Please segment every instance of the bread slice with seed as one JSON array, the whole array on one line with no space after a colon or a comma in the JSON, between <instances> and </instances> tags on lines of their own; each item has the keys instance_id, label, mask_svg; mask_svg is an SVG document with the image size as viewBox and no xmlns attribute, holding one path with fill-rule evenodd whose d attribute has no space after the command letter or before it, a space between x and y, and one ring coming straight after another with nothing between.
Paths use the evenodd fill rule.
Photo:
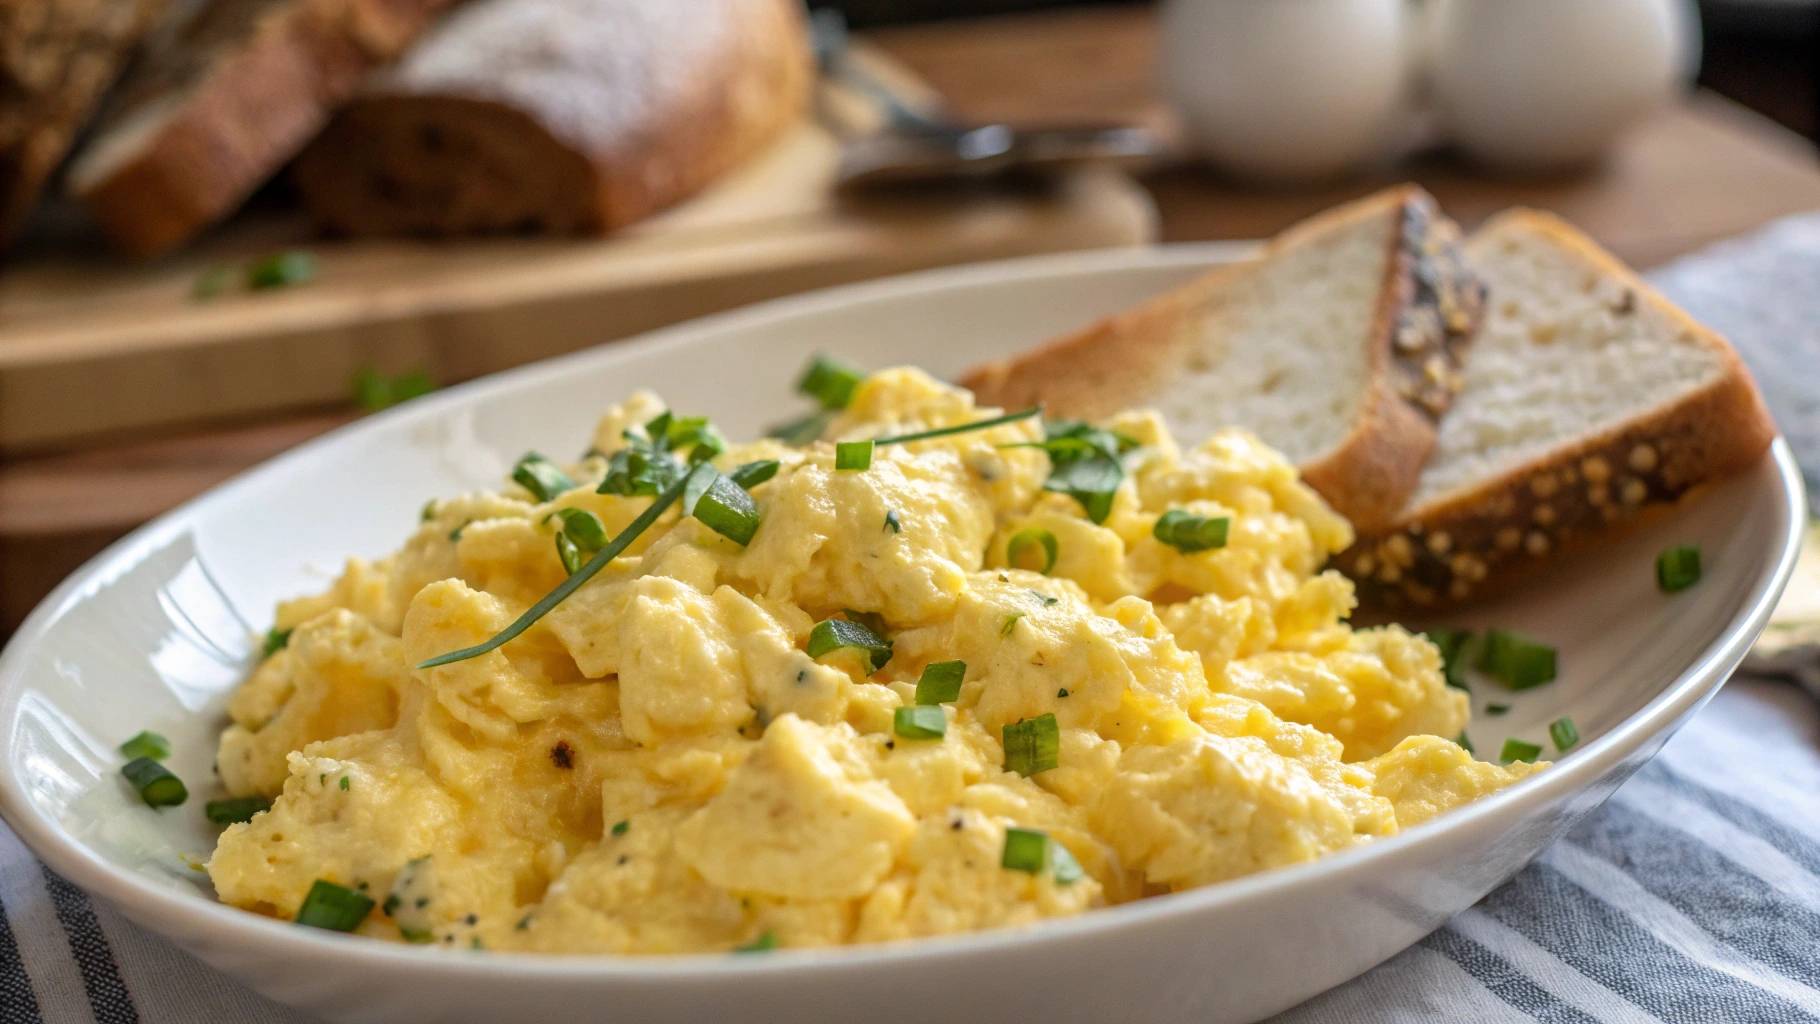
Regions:
<instances>
[{"instance_id":1,"label":"bread slice with seed","mask_svg":"<svg viewBox=\"0 0 1820 1024\"><path fill-rule=\"evenodd\" d=\"M398 65L376 75L299 159L294 177L316 220L335 233L349 235L443 235L515 231L598 233L620 227L688 197L772 142L802 115L813 73L798 0L474 0L433 29Z\"/></svg>"},{"instance_id":2,"label":"bread slice with seed","mask_svg":"<svg viewBox=\"0 0 1820 1024\"><path fill-rule=\"evenodd\" d=\"M1389 528L1366 534L1339 558L1339 566L1361 584L1361 598L1381 606L1426 606L1467 599L1495 590L1516 576L1551 564L1560 553L1647 520L1697 488L1755 464L1774 438L1775 428L1748 372L1725 340L1691 319L1573 227L1547 213L1519 210L1498 216L1470 238L1466 253L1489 289L1486 318L1453 408L1441 424L1439 442L1411 500Z\"/></svg>"},{"instance_id":3,"label":"bread slice with seed","mask_svg":"<svg viewBox=\"0 0 1820 1024\"><path fill-rule=\"evenodd\" d=\"M164 0L16 0L0 3L0 246L10 241L27 221L43 188L63 160L76 137L164 5Z\"/></svg>"},{"instance_id":4,"label":"bread slice with seed","mask_svg":"<svg viewBox=\"0 0 1820 1024\"><path fill-rule=\"evenodd\" d=\"M396 58L452 0L208 0L197 11L157 36L123 81L95 134L78 152L69 171L69 190L90 209L118 249L130 256L151 256L167 251L234 210L308 143L326 122L331 111L354 92L369 71Z\"/></svg>"},{"instance_id":5,"label":"bread slice with seed","mask_svg":"<svg viewBox=\"0 0 1820 1024\"><path fill-rule=\"evenodd\" d=\"M1458 231L1419 187L1400 186L1330 211L1282 233L1254 260L1218 269L1173 292L1047 346L972 371L962 380L985 404L1013 408L1044 402L1052 416L1099 418L1133 405L1160 409L1179 440L1191 444L1230 424L1248 427L1299 464L1304 478L1362 530L1385 528L1408 501L1435 444L1437 421L1452 402L1462 360L1482 316L1482 289L1461 255Z\"/></svg>"}]
</instances>

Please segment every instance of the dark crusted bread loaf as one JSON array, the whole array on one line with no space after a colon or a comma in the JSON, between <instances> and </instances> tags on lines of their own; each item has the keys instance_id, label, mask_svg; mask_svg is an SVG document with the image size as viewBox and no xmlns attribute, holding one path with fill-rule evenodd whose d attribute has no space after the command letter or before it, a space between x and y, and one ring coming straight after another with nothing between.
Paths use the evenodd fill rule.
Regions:
<instances>
[{"instance_id":1,"label":"dark crusted bread loaf","mask_svg":"<svg viewBox=\"0 0 1820 1024\"><path fill-rule=\"evenodd\" d=\"M0 0L0 246L12 239L30 215L47 180L58 167L104 93L114 81L155 16L164 6L164 0Z\"/></svg>"},{"instance_id":2,"label":"dark crusted bread loaf","mask_svg":"<svg viewBox=\"0 0 1820 1024\"><path fill-rule=\"evenodd\" d=\"M1458 231L1419 187L1401 186L1331 210L1282 233L1254 260L1221 268L1175 291L1047 346L972 371L962 381L987 405L1018 409L1043 401L1053 415L1098 418L1133 405L1161 410L1178 438L1189 445L1228 425L1248 427L1299 464L1303 477L1361 530L1384 526L1405 505L1435 444L1437 419L1448 409L1459 381L1460 364L1482 315L1482 289L1461 256Z\"/></svg>"},{"instance_id":3,"label":"dark crusted bread loaf","mask_svg":"<svg viewBox=\"0 0 1820 1024\"><path fill-rule=\"evenodd\" d=\"M621 226L688 196L772 141L800 115L811 81L811 64L797 0L476 0L448 17L396 66L378 74L300 159L294 175L307 204L325 229L351 235L396 234L438 235L503 231L602 232Z\"/></svg>"},{"instance_id":4,"label":"dark crusted bread loaf","mask_svg":"<svg viewBox=\"0 0 1820 1024\"><path fill-rule=\"evenodd\" d=\"M159 38L127 76L96 135L81 149L70 170L69 189L90 208L119 250L145 257L167 251L227 214L301 150L324 125L333 109L356 91L368 72L395 59L452 0L211 0L175 30Z\"/></svg>"},{"instance_id":5,"label":"dark crusted bread loaf","mask_svg":"<svg viewBox=\"0 0 1820 1024\"><path fill-rule=\"evenodd\" d=\"M1431 606L1494 592L1511 579L1558 563L1562 553L1649 520L1698 487L1755 464L1772 440L1776 430L1748 372L1726 342L1675 307L1580 232L1551 215L1521 210L1500 215L1470 238L1466 253L1488 286L1487 316L1454 407L1441 424L1439 443L1413 498L1386 529L1363 533L1337 564L1360 584L1361 598L1384 607Z\"/></svg>"}]
</instances>

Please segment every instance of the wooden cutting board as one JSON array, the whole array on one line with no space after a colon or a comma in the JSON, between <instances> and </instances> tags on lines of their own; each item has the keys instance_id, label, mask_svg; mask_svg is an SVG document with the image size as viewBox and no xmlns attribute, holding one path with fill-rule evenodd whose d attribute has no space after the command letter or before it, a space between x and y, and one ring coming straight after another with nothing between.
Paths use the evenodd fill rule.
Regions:
<instances>
[{"instance_id":1,"label":"wooden cutting board","mask_svg":"<svg viewBox=\"0 0 1820 1024\"><path fill-rule=\"evenodd\" d=\"M154 264L125 264L90 246L20 256L0 273L0 453L47 451L166 427L347 403L355 375L365 366L393 374L422 369L442 385L777 295L920 268L1043 252L1136 244L1155 238L1156 213L1147 193L1121 174L1087 169L1041 187L966 187L863 200L839 197L831 187L839 145L824 129L805 123L764 156L690 202L604 240L505 239L461 242L317 241L297 214L245 215L194 249ZM302 247L319 257L319 275L300 287L195 298L197 282L217 268L240 268L276 250Z\"/></svg>"}]
</instances>

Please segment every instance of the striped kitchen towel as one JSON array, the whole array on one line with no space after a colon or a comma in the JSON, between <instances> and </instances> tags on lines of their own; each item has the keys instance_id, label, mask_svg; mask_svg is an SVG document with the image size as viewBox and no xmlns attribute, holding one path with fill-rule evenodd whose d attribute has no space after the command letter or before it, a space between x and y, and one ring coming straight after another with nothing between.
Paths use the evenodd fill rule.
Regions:
<instances>
[{"instance_id":1,"label":"striped kitchen towel","mask_svg":"<svg viewBox=\"0 0 1820 1024\"><path fill-rule=\"evenodd\" d=\"M1277 1018L1278 1024L1362 1024L1368 1022L1763 1024L1820 1024L1820 704L1787 682L1739 677L1730 682L1644 769L1534 864L1448 925L1380 967ZM187 956L47 870L0 823L0 1024L151 1024L308 1022L308 1016L271 1003ZM1812 483L1820 481L1820 275L1820 215L1785 220L1753 238L1719 247L1652 275L1667 293L1734 340L1765 386L1766 397Z\"/></svg>"}]
</instances>

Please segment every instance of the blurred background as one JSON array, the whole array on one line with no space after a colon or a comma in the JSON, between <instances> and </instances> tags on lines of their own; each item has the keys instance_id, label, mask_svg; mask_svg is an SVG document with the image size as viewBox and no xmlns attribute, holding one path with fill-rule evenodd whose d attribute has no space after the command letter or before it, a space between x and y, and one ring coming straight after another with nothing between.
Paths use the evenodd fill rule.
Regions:
<instances>
[{"instance_id":1,"label":"blurred background","mask_svg":"<svg viewBox=\"0 0 1820 1024\"><path fill-rule=\"evenodd\" d=\"M226 478L331 428L458 381L745 303L864 278L982 260L1161 242L1257 241L1330 206L1400 180L1423 183L1466 228L1513 204L1554 209L1641 270L1820 207L1820 0L831 0L599 0L344 0L360 17L312 31L329 0L41 0L0 6L0 634L11 628L60 578L110 541Z\"/></svg>"}]
</instances>

